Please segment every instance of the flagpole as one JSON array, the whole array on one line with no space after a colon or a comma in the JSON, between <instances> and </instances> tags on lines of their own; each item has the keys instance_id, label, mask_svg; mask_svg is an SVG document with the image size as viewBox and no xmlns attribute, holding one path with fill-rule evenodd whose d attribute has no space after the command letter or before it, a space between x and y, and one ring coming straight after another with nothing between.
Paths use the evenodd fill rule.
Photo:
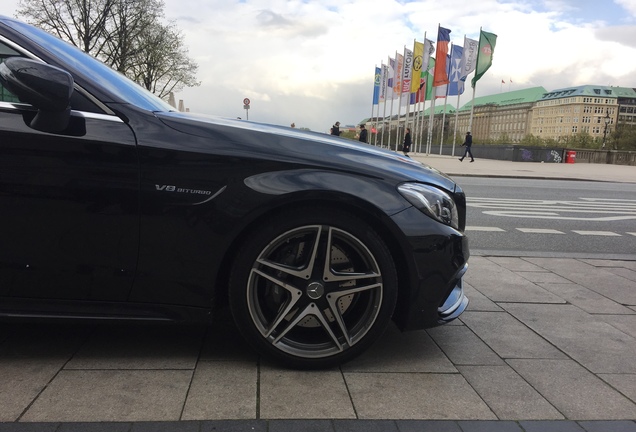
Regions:
<instances>
[{"instance_id":1,"label":"flagpole","mask_svg":"<svg viewBox=\"0 0 636 432\"><path fill-rule=\"evenodd\" d=\"M424 56L427 56L426 49L426 32L425 30L424 35L422 51L422 65L420 69L420 73L418 90L416 92L416 103L414 119L413 146L413 150L417 153L421 152L421 146L423 131L422 129L423 125L421 121L423 114L421 95L422 75L427 73L424 67Z\"/></svg>"},{"instance_id":2,"label":"flagpole","mask_svg":"<svg viewBox=\"0 0 636 432\"><path fill-rule=\"evenodd\" d=\"M375 104L375 102L372 96L372 106L371 115L369 120L372 122L373 120L373 116ZM374 67L374 94L375 92L375 72L377 68L377 63ZM378 91L378 99L379 97L379 89ZM379 109L379 103L378 105L378 111ZM376 133L376 137L377 139L377 135Z\"/></svg>"},{"instance_id":3,"label":"flagpole","mask_svg":"<svg viewBox=\"0 0 636 432\"><path fill-rule=\"evenodd\" d=\"M446 86L444 101L444 108L442 120L442 124L440 138L440 145L439 154L442 155L442 151L444 132L445 119L447 107L447 100L450 84L450 73L449 75L449 82ZM449 51L451 59L451 69L452 67L452 51L453 45L451 41ZM447 63L446 68L448 72L449 66ZM448 63L448 58L447 61Z\"/></svg>"},{"instance_id":4,"label":"flagpole","mask_svg":"<svg viewBox=\"0 0 636 432\"><path fill-rule=\"evenodd\" d=\"M388 142L387 147L390 151L391 149L391 124L393 112L394 91L395 85L395 70L393 70L393 80L394 80L392 88L391 97L391 105L389 123L389 127ZM395 66L397 66L397 49L395 52Z\"/></svg>"}]
</instances>

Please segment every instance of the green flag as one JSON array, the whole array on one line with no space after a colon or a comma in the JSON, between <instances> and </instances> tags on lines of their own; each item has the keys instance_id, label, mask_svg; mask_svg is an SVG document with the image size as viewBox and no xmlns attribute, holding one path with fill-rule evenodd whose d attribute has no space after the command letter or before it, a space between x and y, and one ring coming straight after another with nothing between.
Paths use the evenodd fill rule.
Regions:
<instances>
[{"instance_id":1,"label":"green flag","mask_svg":"<svg viewBox=\"0 0 636 432\"><path fill-rule=\"evenodd\" d=\"M496 34L480 31L479 47L476 64L475 75L472 79L471 82L473 89L475 86L477 81L482 77L492 64L492 60L495 48L497 38Z\"/></svg>"},{"instance_id":2,"label":"green flag","mask_svg":"<svg viewBox=\"0 0 636 432\"><path fill-rule=\"evenodd\" d=\"M435 58L431 57L429 61L428 68L426 72L427 76L426 81L426 93L425 100L431 100L435 97L435 93L433 87L433 80L435 65Z\"/></svg>"}]
</instances>

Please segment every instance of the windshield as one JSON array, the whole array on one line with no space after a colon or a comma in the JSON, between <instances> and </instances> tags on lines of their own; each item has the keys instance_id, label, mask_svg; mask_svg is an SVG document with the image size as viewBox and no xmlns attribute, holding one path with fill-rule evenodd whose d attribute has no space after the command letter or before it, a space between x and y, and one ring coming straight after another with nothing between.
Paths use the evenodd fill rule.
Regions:
<instances>
[{"instance_id":1,"label":"windshield","mask_svg":"<svg viewBox=\"0 0 636 432\"><path fill-rule=\"evenodd\" d=\"M19 21L11 19L2 19L3 23L35 42L71 67L92 78L102 87L119 96L129 103L149 111L169 111L175 109L164 101L128 78L70 44L49 34L42 30Z\"/></svg>"}]
</instances>

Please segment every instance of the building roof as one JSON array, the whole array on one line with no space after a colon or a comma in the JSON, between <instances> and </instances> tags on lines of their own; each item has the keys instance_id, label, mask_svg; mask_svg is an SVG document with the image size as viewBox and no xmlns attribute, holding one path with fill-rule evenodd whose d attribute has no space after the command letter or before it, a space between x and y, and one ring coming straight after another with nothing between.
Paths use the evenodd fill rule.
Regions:
<instances>
[{"instance_id":1,"label":"building roof","mask_svg":"<svg viewBox=\"0 0 636 432\"><path fill-rule=\"evenodd\" d=\"M539 100L545 100L558 99L566 97L579 96L602 97L606 98L629 97L636 97L636 91L632 88L595 85L584 85L558 89L545 93Z\"/></svg>"},{"instance_id":2,"label":"building roof","mask_svg":"<svg viewBox=\"0 0 636 432\"><path fill-rule=\"evenodd\" d=\"M546 89L543 87L534 87L529 88L479 97L474 99L474 106L493 105L503 106L527 103L534 103L546 93ZM472 100L461 107L459 111L463 111L470 110L473 104Z\"/></svg>"}]
</instances>

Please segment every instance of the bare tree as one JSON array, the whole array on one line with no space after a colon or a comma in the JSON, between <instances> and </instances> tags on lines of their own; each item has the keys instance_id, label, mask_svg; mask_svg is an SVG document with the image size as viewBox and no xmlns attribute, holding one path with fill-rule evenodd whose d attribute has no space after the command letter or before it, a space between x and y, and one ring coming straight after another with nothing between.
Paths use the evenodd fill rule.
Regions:
<instances>
[{"instance_id":1,"label":"bare tree","mask_svg":"<svg viewBox=\"0 0 636 432\"><path fill-rule=\"evenodd\" d=\"M84 51L96 57L101 57L104 40L107 36L106 25L112 12L112 8L117 0L20 0L19 4L18 15L27 17L27 21L71 43Z\"/></svg>"},{"instance_id":2,"label":"bare tree","mask_svg":"<svg viewBox=\"0 0 636 432\"><path fill-rule=\"evenodd\" d=\"M200 85L196 80L197 65L188 56L188 52L183 43L183 36L173 24L165 25L157 24L147 28L147 31L139 38L145 45L138 50L139 54L134 71L133 79L160 97L167 98L170 92L178 92L185 86L191 87Z\"/></svg>"},{"instance_id":3,"label":"bare tree","mask_svg":"<svg viewBox=\"0 0 636 432\"><path fill-rule=\"evenodd\" d=\"M197 86L196 75L198 65L190 59L181 34L173 24L163 24L164 0L19 0L18 16L23 16L29 22L71 43L134 80L162 98L167 98L170 92L177 92L187 86Z\"/></svg>"}]
</instances>

